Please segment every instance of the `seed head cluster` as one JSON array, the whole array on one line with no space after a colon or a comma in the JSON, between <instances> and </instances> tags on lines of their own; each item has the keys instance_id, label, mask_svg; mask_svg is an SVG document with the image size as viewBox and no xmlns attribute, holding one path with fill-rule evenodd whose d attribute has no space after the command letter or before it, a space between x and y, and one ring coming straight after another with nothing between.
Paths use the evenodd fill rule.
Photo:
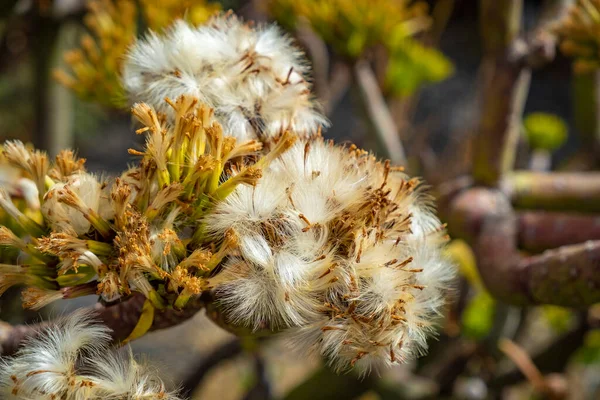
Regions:
<instances>
[{"instance_id":1,"label":"seed head cluster","mask_svg":"<svg viewBox=\"0 0 600 400\"><path fill-rule=\"evenodd\" d=\"M267 142L289 130L301 136L313 136L326 122L311 94L307 77L309 70L308 62L301 51L293 45L292 40L273 25L264 26L247 24L230 13L212 19L208 24L194 27L182 21L173 25L165 36L153 34L138 42L131 48L124 65L123 84L132 101L143 101L161 111L168 111L163 102L164 97L174 98L184 94L194 96L214 110L216 119L221 123L225 131L242 140L255 139Z\"/></svg>"},{"instance_id":2,"label":"seed head cluster","mask_svg":"<svg viewBox=\"0 0 600 400\"><path fill-rule=\"evenodd\" d=\"M65 52L64 60L68 68L54 70L54 78L71 90L80 98L110 107L127 107L127 102L121 80L124 58L128 48L133 44L145 25L157 32L169 26L174 21L185 17L192 25L201 24L220 11L219 4L201 0L188 1L176 0L162 0L158 2L154 0L91 0L85 2L87 11L82 18L88 33L82 35L79 47Z\"/></svg>"},{"instance_id":3,"label":"seed head cluster","mask_svg":"<svg viewBox=\"0 0 600 400\"><path fill-rule=\"evenodd\" d=\"M225 262L222 273L209 280L216 289L217 300L232 323L245 325L254 329L285 329L299 348L312 348L324 356L339 370L354 366L366 371L375 364L401 362L420 354L426 345L426 339L443 304L453 269L440 253L445 236L419 181L408 177L398 169L377 161L369 154L353 147L340 147L319 138L300 142L272 163L255 186L238 188L205 218L215 238L233 230L239 241L238 253Z\"/></svg>"},{"instance_id":4,"label":"seed head cluster","mask_svg":"<svg viewBox=\"0 0 600 400\"><path fill-rule=\"evenodd\" d=\"M175 394L168 392L159 377L149 368L137 362L129 351L125 354L110 350L110 330L104 326L96 323L87 315L80 311L46 330L43 335L30 339L13 358L0 360L0 397L7 400L18 399L63 399L67 400L92 399L139 399L176 400L180 398Z\"/></svg>"},{"instance_id":5,"label":"seed head cluster","mask_svg":"<svg viewBox=\"0 0 600 400\"><path fill-rule=\"evenodd\" d=\"M1 165L14 169L19 179L27 179L39 205L27 211L16 205L19 192L5 184L0 190L0 206L14 225L0 227L0 245L13 248L20 256L0 263L0 293L14 285L22 285L24 306L37 309L57 300L93 294L108 306L137 292L144 294L148 307L183 309L203 294L227 326L280 332L302 350L320 354L338 371L355 367L364 373L374 367L404 362L421 354L441 312L455 270L441 254L446 237L421 181L353 146L338 146L316 135L324 122L310 97L303 57L275 27L252 27L227 14L198 29L179 21L162 37L154 35L134 45L126 63L125 81L132 99L149 102L136 103L131 111L147 141L142 148L128 150L139 161L116 178L102 178L85 171L85 162L70 151L63 151L51 163L46 154L12 140L3 145ZM29 347L56 347L56 353L49 353L61 366L55 380L47 379L47 370L29 361L4 384L68 399L73 382L82 389L103 386L73 370L81 353L88 363L99 347L84 340L90 322L77 316L68 329L55 331ZM104 378L116 362L112 359L91 365ZM12 363L36 355L25 349ZM155 391L163 386L139 377ZM138 385L133 376L125 386ZM122 360L129 369L132 361Z\"/></svg>"},{"instance_id":6,"label":"seed head cluster","mask_svg":"<svg viewBox=\"0 0 600 400\"><path fill-rule=\"evenodd\" d=\"M0 244L21 248L29 257L28 263L19 265L0 264L0 291L18 283L30 286L23 294L25 306L37 309L55 300L96 293L106 302L115 301L136 291L144 294L155 307L161 309L168 305L183 308L190 298L209 288L206 278L228 253L238 240L228 232L223 234L224 239L211 243L206 242L204 216L217 203L228 196L239 185L254 185L261 176L262 170L288 148L296 138L290 134L283 135L271 151L260 152L263 144L252 140L240 143L232 137L224 135L222 128L213 118L213 111L193 98L184 96L175 101L167 100L175 116L175 124L169 124L164 116L145 104L138 104L131 110L143 127L137 131L148 139L143 150L129 150L132 155L141 157L139 165L131 168L115 179L103 180L85 171L83 161L75 159L72 152L61 152L51 166L45 153L30 149L19 142L8 142L3 146L6 160L22 159L30 161L14 164L43 190L40 223L15 207L7 190L0 190L0 204L30 236L26 240L15 241L16 234L4 226L0 232Z\"/></svg>"}]
</instances>

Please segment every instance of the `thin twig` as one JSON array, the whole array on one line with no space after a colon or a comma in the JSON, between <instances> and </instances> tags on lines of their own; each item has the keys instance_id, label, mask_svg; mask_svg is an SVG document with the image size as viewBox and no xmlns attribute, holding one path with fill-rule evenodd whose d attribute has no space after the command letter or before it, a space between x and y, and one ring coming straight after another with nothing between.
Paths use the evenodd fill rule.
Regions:
<instances>
[{"instance_id":1,"label":"thin twig","mask_svg":"<svg viewBox=\"0 0 600 400\"><path fill-rule=\"evenodd\" d=\"M204 378L211 370L222 362L233 358L242 353L242 346L240 340L236 338L225 343L217 348L207 355L195 366L189 367L192 372L181 384L181 395L185 398L190 397L196 389L201 385Z\"/></svg>"},{"instance_id":2,"label":"thin twig","mask_svg":"<svg viewBox=\"0 0 600 400\"><path fill-rule=\"evenodd\" d=\"M315 91L318 98L327 98L329 90L329 53L325 43L312 29L308 21L303 18L300 18L297 25L296 32L297 39L307 52L312 64L312 77L314 81Z\"/></svg>"},{"instance_id":3,"label":"thin twig","mask_svg":"<svg viewBox=\"0 0 600 400\"><path fill-rule=\"evenodd\" d=\"M351 82L351 74L349 66L345 63L340 61L333 64L330 80L326 97L320 98L323 105L324 113L329 116L335 111L338 105L343 98L350 86Z\"/></svg>"},{"instance_id":4,"label":"thin twig","mask_svg":"<svg viewBox=\"0 0 600 400\"><path fill-rule=\"evenodd\" d=\"M550 400L561 400L567 397L568 390L568 385L565 379L562 375L554 374L545 378L525 350L515 343L508 339L503 339L499 341L499 348L516 364L519 369L525 376L532 385L536 392L543 395Z\"/></svg>"},{"instance_id":5,"label":"thin twig","mask_svg":"<svg viewBox=\"0 0 600 400\"><path fill-rule=\"evenodd\" d=\"M378 136L387 149L390 160L395 164L400 165L406 165L406 156L399 136L398 131L373 72L367 61L362 60L355 64L354 72L357 84L361 92L361 96L367 112Z\"/></svg>"},{"instance_id":6,"label":"thin twig","mask_svg":"<svg viewBox=\"0 0 600 400\"><path fill-rule=\"evenodd\" d=\"M503 338L499 341L498 345L501 351L513 361L534 387L538 392L546 392L547 388L542 374L532 361L528 354L519 346L508 338Z\"/></svg>"},{"instance_id":7,"label":"thin twig","mask_svg":"<svg viewBox=\"0 0 600 400\"><path fill-rule=\"evenodd\" d=\"M533 357L534 364L538 366L542 373L547 373L563 371L567 363L571 358L574 352L579 349L589 328L584 318L576 328L564 335L547 347ZM490 388L501 388L519 383L525 378L522 372L516 368L503 374L496 376L490 383Z\"/></svg>"}]
</instances>

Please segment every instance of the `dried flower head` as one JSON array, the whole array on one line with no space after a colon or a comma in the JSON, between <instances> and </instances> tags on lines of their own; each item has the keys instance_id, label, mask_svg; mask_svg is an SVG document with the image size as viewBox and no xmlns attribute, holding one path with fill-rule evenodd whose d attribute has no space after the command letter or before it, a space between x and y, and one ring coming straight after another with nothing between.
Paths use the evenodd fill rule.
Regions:
<instances>
[{"instance_id":1,"label":"dried flower head","mask_svg":"<svg viewBox=\"0 0 600 400\"><path fill-rule=\"evenodd\" d=\"M142 41L138 41L129 52L124 66L123 83L132 101L143 101L165 112L170 111L163 101L165 97L174 98L184 94L195 96L214 110L216 118L226 132L241 140L258 139L262 141L270 141L289 129L299 135L309 136L317 133L320 127L326 124L325 119L319 112L310 92L310 85L307 80L309 68L303 53L275 25L257 26L244 23L234 15L226 14L214 18L204 25L195 28L180 20L169 29L165 35L152 34Z\"/></svg>"},{"instance_id":2,"label":"dried flower head","mask_svg":"<svg viewBox=\"0 0 600 400\"><path fill-rule=\"evenodd\" d=\"M213 111L194 98L182 96L175 101L166 100L174 115L172 123L145 103L136 104L131 112L143 126L137 133L147 135L146 144L141 151L130 149L131 155L140 156L140 163L113 181L101 181L84 170L83 160L77 160L72 152L62 152L52 165L46 165L43 176L42 225L31 219L16 207L5 190L0 190L0 205L31 237L31 241L26 241L7 228L0 230L0 244L11 247L27 255L28 264L0 264L0 292L13 285L26 285L23 297L25 307L37 309L57 300L97 293L105 302L112 302L135 291L144 294L154 307L161 309L168 305L182 309L190 299L208 288L207 278L237 246L236 236L227 232L226 239L216 243L207 243L205 226L201 219L216 204L226 198L240 185L254 185L261 178L262 170L293 145L295 136L286 132L270 151L262 151L262 144L252 140L241 142L225 134L220 124L214 120ZM18 152L24 160L34 153L18 143L9 142L4 147L15 159ZM32 169L29 162L19 166L26 171Z\"/></svg>"},{"instance_id":3,"label":"dried flower head","mask_svg":"<svg viewBox=\"0 0 600 400\"><path fill-rule=\"evenodd\" d=\"M440 253L446 237L418 180L412 179L360 150L335 146L320 139L298 143L264 170L262 179L253 187L240 187L205 217L206 223L215 239L232 229L239 242L238 251L226 261L220 274L209 280L226 320L233 325L244 325L254 329L285 329L301 349L311 348L325 356L338 371L354 365L364 372L374 365L403 362L422 353L445 299L455 269Z\"/></svg>"},{"instance_id":4,"label":"dried flower head","mask_svg":"<svg viewBox=\"0 0 600 400\"><path fill-rule=\"evenodd\" d=\"M11 162L4 154L4 147L0 147L0 187L4 188L12 198L21 198L25 200L27 207L34 211L39 210L40 206L39 192L36 184L29 173L30 168L27 162L20 162L18 166L14 164L14 158ZM27 154L26 158L31 158Z\"/></svg>"},{"instance_id":5,"label":"dried flower head","mask_svg":"<svg viewBox=\"0 0 600 400\"><path fill-rule=\"evenodd\" d=\"M148 368L136 362L131 353L123 355L109 349L110 337L110 329L97 323L82 311L73 314L56 325L49 328L38 336L29 340L17 353L13 358L0 359L0 394L3 399L51 400L56 399L74 400L79 399L152 399L175 400L179 398L175 393L169 393L160 379Z\"/></svg>"},{"instance_id":6,"label":"dried flower head","mask_svg":"<svg viewBox=\"0 0 600 400\"><path fill-rule=\"evenodd\" d=\"M26 177L30 179L35 183L38 193L43 193L45 190L45 178L49 168L48 155L44 152L26 147L21 141L16 140L14 141L8 141L4 143L3 152L4 159L12 166L19 169Z\"/></svg>"},{"instance_id":7,"label":"dried flower head","mask_svg":"<svg viewBox=\"0 0 600 400\"><path fill-rule=\"evenodd\" d=\"M93 224L104 236L109 235L110 229L106 220L110 218L112 214L106 193L103 193L103 185L92 175L88 173L75 173L66 177L63 182L59 182L51 186L45 196L42 211L51 228L58 232L67 232L81 235L87 233Z\"/></svg>"}]
</instances>

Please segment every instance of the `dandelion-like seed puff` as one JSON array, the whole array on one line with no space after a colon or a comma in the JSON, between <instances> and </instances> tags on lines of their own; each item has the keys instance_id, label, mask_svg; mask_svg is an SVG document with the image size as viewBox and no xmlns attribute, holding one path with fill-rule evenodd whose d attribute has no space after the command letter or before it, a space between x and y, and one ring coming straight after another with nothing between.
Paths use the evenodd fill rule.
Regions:
<instances>
[{"instance_id":1,"label":"dandelion-like seed puff","mask_svg":"<svg viewBox=\"0 0 600 400\"><path fill-rule=\"evenodd\" d=\"M215 117L223 126L224 130L240 140L258 139L267 143L288 129L301 136L310 136L315 134L327 123L312 96L307 78L309 66L304 54L275 25L259 26L244 23L234 15L226 14L214 18L204 25L193 27L182 21L176 23L162 36L152 34L132 47L125 61L123 73L123 84L131 100L135 102L142 101L162 111L168 111L163 101L165 97L175 98L181 95L192 95L215 110Z\"/></svg>"},{"instance_id":2,"label":"dandelion-like seed puff","mask_svg":"<svg viewBox=\"0 0 600 400\"><path fill-rule=\"evenodd\" d=\"M110 330L106 327L95 322L85 313L79 310L65 320L47 329L41 337L30 339L18 352L14 357L0 361L0 395L2 399L63 399L67 400L86 399L146 399L179 400L178 395L167 391L162 381L147 367L135 361L131 353L123 354L109 350Z\"/></svg>"},{"instance_id":3,"label":"dandelion-like seed puff","mask_svg":"<svg viewBox=\"0 0 600 400\"><path fill-rule=\"evenodd\" d=\"M205 221L216 238L231 229L238 238L239 252L225 262L222 273L210 280L220 306L229 322L257 329L283 329L300 350L311 348L324 356L339 371L355 366L364 372L377 365L403 362L421 354L443 305L453 274L453 267L442 255L442 247L446 240L441 224L432 212L430 200L417 180L355 148L336 146L321 139L300 142L272 163L255 187L240 187L212 211Z\"/></svg>"}]
</instances>

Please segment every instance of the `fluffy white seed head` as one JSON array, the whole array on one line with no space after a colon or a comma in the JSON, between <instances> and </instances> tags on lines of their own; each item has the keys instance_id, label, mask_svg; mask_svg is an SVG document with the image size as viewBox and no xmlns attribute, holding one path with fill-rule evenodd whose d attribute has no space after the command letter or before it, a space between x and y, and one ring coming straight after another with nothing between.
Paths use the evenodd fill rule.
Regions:
<instances>
[{"instance_id":1,"label":"fluffy white seed head","mask_svg":"<svg viewBox=\"0 0 600 400\"><path fill-rule=\"evenodd\" d=\"M147 399L178 400L177 396L166 391L163 383L154 373L134 360L130 351L125 355L109 349L110 331L106 326L96 323L88 312L78 311L26 342L13 358L0 359L0 395L1 399L38 400L63 399L67 400L100 399L128 399L137 400Z\"/></svg>"},{"instance_id":2,"label":"fluffy white seed head","mask_svg":"<svg viewBox=\"0 0 600 400\"><path fill-rule=\"evenodd\" d=\"M454 274L454 267L441 255L445 240L443 230L419 182L356 149L335 146L319 138L298 143L268 166L255 187L240 187L215 208L205 221L215 240L232 228L239 241L238 254L228 259L221 272L210 281L227 322L256 329L283 329L302 351L309 348L322 355L339 371L354 365L364 372L377 365L403 362L421 354L440 314Z\"/></svg>"},{"instance_id":3,"label":"fluffy white seed head","mask_svg":"<svg viewBox=\"0 0 600 400\"><path fill-rule=\"evenodd\" d=\"M242 140L257 139L267 142L288 129L305 136L315 135L327 122L310 94L310 85L307 80L309 69L305 56L280 29L273 25L252 25L244 23L234 15L225 14L214 18L205 25L193 27L182 21L176 22L164 35L152 34L134 45L127 56L123 70L123 84L132 102L145 102L159 110L167 113L171 112L164 101L165 97L174 98L185 94L194 96L215 110L215 117L223 125L224 131Z\"/></svg>"}]
</instances>

